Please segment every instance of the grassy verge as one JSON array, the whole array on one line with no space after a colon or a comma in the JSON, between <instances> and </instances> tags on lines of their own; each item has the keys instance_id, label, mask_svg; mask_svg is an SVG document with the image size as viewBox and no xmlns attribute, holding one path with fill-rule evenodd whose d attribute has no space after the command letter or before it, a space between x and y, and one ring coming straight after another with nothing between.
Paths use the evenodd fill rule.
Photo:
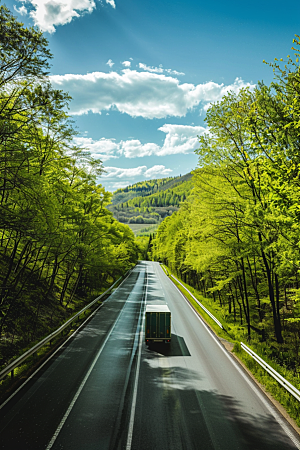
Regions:
<instances>
[{"instance_id":1,"label":"grassy verge","mask_svg":"<svg viewBox=\"0 0 300 450\"><path fill-rule=\"evenodd\" d=\"M246 329L238 324L228 321L221 306L211 299L203 297L197 290L183 282L176 274L174 274L187 289L222 323L224 330L221 329L205 312L190 295L172 276L171 279L178 288L195 308L218 337L224 339L233 344L233 351L236 357L245 365L255 378L273 398L279 402L300 428L300 403L274 379L254 360L241 348L240 342L242 341L262 358L288 381L298 389L300 390L300 381L299 377L294 375L293 372L278 364L268 357L267 351L268 343L263 343L253 339L250 345L247 341L247 333ZM173 275L168 267L160 265L168 276Z\"/></svg>"}]
</instances>

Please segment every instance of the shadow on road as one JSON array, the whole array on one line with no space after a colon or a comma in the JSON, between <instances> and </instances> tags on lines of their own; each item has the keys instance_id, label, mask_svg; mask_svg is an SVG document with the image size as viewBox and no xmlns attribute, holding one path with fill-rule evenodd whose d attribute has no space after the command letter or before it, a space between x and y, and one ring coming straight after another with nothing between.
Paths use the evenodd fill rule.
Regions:
<instances>
[{"instance_id":1,"label":"shadow on road","mask_svg":"<svg viewBox=\"0 0 300 450\"><path fill-rule=\"evenodd\" d=\"M142 403L145 407L142 414L137 416L132 450L144 449L209 450L296 450L296 446L290 440L272 414L268 413L263 414L257 413L251 408L245 406L244 402L229 395L220 394L216 391L206 390L203 386L205 379L201 373L178 365L179 361L165 359L159 355L155 356L155 350L151 349L147 354L142 367L141 390L143 394ZM143 442L147 442L148 446L143 448Z\"/></svg>"},{"instance_id":2,"label":"shadow on road","mask_svg":"<svg viewBox=\"0 0 300 450\"><path fill-rule=\"evenodd\" d=\"M149 351L166 356L191 356L191 355L185 342L184 338L175 334L172 334L171 342L170 344L160 343L151 343L148 347Z\"/></svg>"}]
</instances>

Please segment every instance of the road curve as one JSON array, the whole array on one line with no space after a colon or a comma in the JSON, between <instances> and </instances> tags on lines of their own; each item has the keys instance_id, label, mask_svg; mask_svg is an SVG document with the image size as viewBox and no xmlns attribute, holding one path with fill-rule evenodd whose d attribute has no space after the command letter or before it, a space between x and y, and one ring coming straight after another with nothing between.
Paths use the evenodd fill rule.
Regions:
<instances>
[{"instance_id":1,"label":"road curve","mask_svg":"<svg viewBox=\"0 0 300 450\"><path fill-rule=\"evenodd\" d=\"M298 437L251 380L199 318L157 263L141 262L84 327L5 405L0 410L0 449L11 450L100 450L168 450L196 449L245 450L289 450L300 448ZM149 348L145 346L143 335L145 302L150 303L167 302L172 314L172 342L169 347L159 344Z\"/></svg>"}]
</instances>

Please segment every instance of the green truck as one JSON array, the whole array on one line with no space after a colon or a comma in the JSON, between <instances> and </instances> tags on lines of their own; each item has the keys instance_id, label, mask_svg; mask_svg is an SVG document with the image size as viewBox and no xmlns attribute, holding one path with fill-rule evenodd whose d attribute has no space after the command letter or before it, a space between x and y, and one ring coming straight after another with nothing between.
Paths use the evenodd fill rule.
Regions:
<instances>
[{"instance_id":1,"label":"green truck","mask_svg":"<svg viewBox=\"0 0 300 450\"><path fill-rule=\"evenodd\" d=\"M166 304L159 304L151 305L146 305L145 322L145 339L147 346L154 342L158 342L171 343L171 312Z\"/></svg>"}]
</instances>

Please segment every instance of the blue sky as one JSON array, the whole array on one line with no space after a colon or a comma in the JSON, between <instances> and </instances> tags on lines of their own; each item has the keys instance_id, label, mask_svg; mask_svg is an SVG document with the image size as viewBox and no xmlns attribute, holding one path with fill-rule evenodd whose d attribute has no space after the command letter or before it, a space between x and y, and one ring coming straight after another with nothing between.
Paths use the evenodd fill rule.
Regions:
<instances>
[{"instance_id":1,"label":"blue sky","mask_svg":"<svg viewBox=\"0 0 300 450\"><path fill-rule=\"evenodd\" d=\"M241 87L248 86L253 87L259 79L269 84L273 77L272 69L263 63L263 59L269 62L289 54L294 34L300 34L300 2L291 0L286 9L281 1L228 2L220 1L163 0L10 0L4 2L25 25L35 25L45 32L53 58L51 72L52 85L68 92L74 97L69 107L79 134L75 143L90 150L93 155L103 161L106 171L99 181L110 191L146 179L185 174L197 166L197 158L193 151L197 146L197 136L205 132L205 112L211 102L219 100L228 90L238 91Z\"/></svg>"}]
</instances>

